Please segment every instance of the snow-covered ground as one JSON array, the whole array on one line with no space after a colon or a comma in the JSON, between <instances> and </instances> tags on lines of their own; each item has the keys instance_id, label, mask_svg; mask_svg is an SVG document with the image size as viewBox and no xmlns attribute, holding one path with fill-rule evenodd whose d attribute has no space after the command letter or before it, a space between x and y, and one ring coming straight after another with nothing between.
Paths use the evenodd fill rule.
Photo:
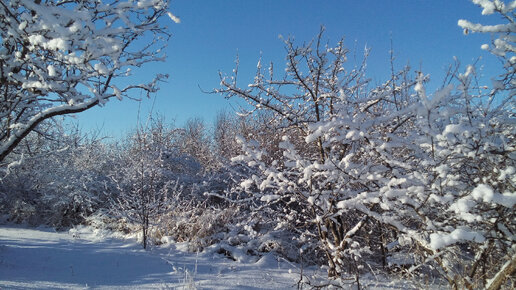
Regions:
<instances>
[{"instance_id":1,"label":"snow-covered ground","mask_svg":"<svg viewBox=\"0 0 516 290\"><path fill-rule=\"evenodd\" d=\"M171 243L144 251L134 238L129 238L109 232L85 227L76 228L66 232L57 232L49 228L27 228L16 226L0 226L0 289L167 289L295 289L299 280L300 266L278 258L272 254L267 254L261 258L234 254L238 261L231 260L216 252L217 248L209 249L202 253L193 253L186 251L186 244ZM436 284L425 281L393 280L378 276L362 277L361 285L367 289L407 289L436 288ZM303 272L320 283L324 283L325 275L324 270L312 268ZM349 288L354 289L356 285L349 284Z\"/></svg>"},{"instance_id":2,"label":"snow-covered ground","mask_svg":"<svg viewBox=\"0 0 516 290\"><path fill-rule=\"evenodd\" d=\"M212 289L282 289L295 288L298 275L293 272L289 274L289 264L285 261L279 261L271 255L263 257L260 261L245 263L232 261L219 254L213 253L192 253L182 250L183 244L172 244L162 247L157 247L146 251L133 239L116 238L111 234L86 228L68 232L59 232L46 228L32 229L8 226L0 226L0 289L23 289L27 288L42 289L70 288L81 289L93 288L98 289L189 289L193 288Z\"/></svg>"}]
</instances>

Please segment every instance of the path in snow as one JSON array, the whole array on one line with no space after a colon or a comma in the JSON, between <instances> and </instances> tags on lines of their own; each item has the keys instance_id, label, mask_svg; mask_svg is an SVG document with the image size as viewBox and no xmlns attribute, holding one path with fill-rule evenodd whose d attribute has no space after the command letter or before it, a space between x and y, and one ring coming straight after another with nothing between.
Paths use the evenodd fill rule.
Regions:
<instances>
[{"instance_id":1,"label":"path in snow","mask_svg":"<svg viewBox=\"0 0 516 290\"><path fill-rule=\"evenodd\" d=\"M182 289L191 286L208 289L216 288L221 289L280 289L295 288L298 275L289 273L289 263L279 262L271 256L266 256L256 263L240 263L229 260L218 254L210 253L192 254L181 250L180 245L171 245L146 251L133 240L106 237L102 232L84 228L73 234L69 232L57 232L47 228L30 229L10 226L0 226L0 289L24 289L28 288L41 289L71 288L78 289L98 288L105 289L147 289L151 288L166 289Z\"/></svg>"}]
</instances>

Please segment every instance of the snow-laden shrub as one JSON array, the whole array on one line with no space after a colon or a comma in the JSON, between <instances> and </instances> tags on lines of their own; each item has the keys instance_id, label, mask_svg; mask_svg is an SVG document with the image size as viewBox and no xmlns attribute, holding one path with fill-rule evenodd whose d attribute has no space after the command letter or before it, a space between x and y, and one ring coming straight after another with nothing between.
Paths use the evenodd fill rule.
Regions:
<instances>
[{"instance_id":1,"label":"snow-laden shrub","mask_svg":"<svg viewBox=\"0 0 516 290\"><path fill-rule=\"evenodd\" d=\"M424 226L419 231L424 238L419 243L426 248L426 257L438 265L443 276L455 287L482 287L490 284L487 277L495 277L506 270L505 264L516 265L514 244L516 228L514 209L516 202L516 180L515 176L516 160L515 150L516 146L516 116L514 112L515 103L511 93L498 88L486 91L473 86L475 74L474 67L468 66L465 72L456 76L456 91L448 93L441 101L425 107L425 113L420 116L421 127L427 129L421 139L421 147L428 151L427 167L419 177L428 181L424 193L427 197L426 202L417 208ZM421 89L420 96L426 99L425 91Z\"/></svg>"},{"instance_id":2,"label":"snow-laden shrub","mask_svg":"<svg viewBox=\"0 0 516 290\"><path fill-rule=\"evenodd\" d=\"M185 202L170 211L161 217L159 225L156 230L157 238L165 236L170 236L175 242L189 242L190 251L201 251L206 247L222 241L231 230L232 226L242 213L237 207L217 208L213 208L201 206L194 206L190 205Z\"/></svg>"},{"instance_id":3,"label":"snow-laden shrub","mask_svg":"<svg viewBox=\"0 0 516 290\"><path fill-rule=\"evenodd\" d=\"M25 201L17 199L9 205L8 220L17 223L25 223L34 224L36 220L35 220L37 212L35 204L30 202Z\"/></svg>"},{"instance_id":4,"label":"snow-laden shrub","mask_svg":"<svg viewBox=\"0 0 516 290\"><path fill-rule=\"evenodd\" d=\"M82 223L86 217L107 203L103 192L110 186L107 175L111 162L108 146L102 144L95 139L90 139L86 136L80 136L78 132L68 134L63 131L50 130L46 132L49 138L34 134L26 138L24 145L26 149L18 153L19 163L15 166L9 167L1 173L3 175L0 179L0 191L4 192L5 197L4 211L8 212L12 221L19 222L28 222L35 225L45 224L61 228Z\"/></svg>"},{"instance_id":5,"label":"snow-laden shrub","mask_svg":"<svg viewBox=\"0 0 516 290\"><path fill-rule=\"evenodd\" d=\"M474 67L468 66L463 73L452 73L448 84L429 95L424 90L429 77L418 71L413 79L407 67L381 85L373 86L365 75L365 64L348 71L344 65L347 51L341 41L335 47L323 46L321 36L309 43L297 48L290 38L285 41L287 52L285 74L278 78L272 66L265 71L260 60L257 73L252 83L243 87L237 85L237 75L222 78L219 93L247 101L252 109L243 115L267 111L275 117L267 124L283 137L277 147L261 144L246 136L239 138L242 154L231 160L253 173L244 177L236 187L236 191L247 192L252 212L260 212L274 228L292 232L298 241L309 240L308 244L315 244L325 253L330 276L338 278L353 272L358 273L374 263L388 264L392 257L392 243L399 243L398 253L414 256L413 264L404 266L410 274L426 268L426 274L438 273L454 287L498 287L516 270L514 209L515 203L515 143L516 127L514 77L514 3L506 4L500 1L476 1L488 14L497 12L509 23L495 26L474 25L466 21L458 22L463 28L472 32L492 32L498 36L490 50L504 61L504 72L499 79L494 79L492 88L478 86Z\"/></svg>"},{"instance_id":6,"label":"snow-laden shrub","mask_svg":"<svg viewBox=\"0 0 516 290\"><path fill-rule=\"evenodd\" d=\"M407 170L416 159L407 156L415 155L421 150L411 142L415 117L414 106L418 101L412 88L416 83L410 79L407 67L383 84L373 88L365 74L365 62L360 66L347 70L347 50L341 40L335 47L323 46L322 33L315 40L298 48L291 39L285 40L287 65L285 75L278 79L270 67L267 76L259 62L255 80L245 88L237 87L235 77L222 78L223 89L217 90L229 97L239 97L249 102L256 112L265 110L274 116L267 124L275 130L276 138L258 134L256 139L269 141L264 145L245 136L239 139L243 154L232 159L234 163L248 167L253 174L245 176L236 187L237 191L247 192L256 205L251 207L251 211L259 212L273 229L292 233L296 244L323 252L329 267L329 276L342 277L348 270L350 264L356 265L354 271L361 267L356 261L362 261L364 256L385 255L380 253L386 243L391 241L371 238L377 236L387 237L376 224L385 222L381 217L387 211L397 212L394 200L399 193L391 189L389 198L384 198L384 192L402 182L407 174ZM294 91L292 95L283 94Z\"/></svg>"}]
</instances>

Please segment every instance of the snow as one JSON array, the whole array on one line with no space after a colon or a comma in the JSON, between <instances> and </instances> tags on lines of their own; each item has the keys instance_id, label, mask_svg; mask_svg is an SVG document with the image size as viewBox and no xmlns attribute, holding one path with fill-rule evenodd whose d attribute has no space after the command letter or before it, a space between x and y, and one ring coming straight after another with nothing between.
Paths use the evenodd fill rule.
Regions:
<instances>
[{"instance_id":1,"label":"snow","mask_svg":"<svg viewBox=\"0 0 516 290\"><path fill-rule=\"evenodd\" d=\"M64 51L68 50L68 44L66 40L61 38L54 38L56 39L52 39L42 46L45 48L52 50L60 50Z\"/></svg>"},{"instance_id":2,"label":"snow","mask_svg":"<svg viewBox=\"0 0 516 290\"><path fill-rule=\"evenodd\" d=\"M494 3L488 0L473 0L472 2L482 7L483 8L482 13L482 15L488 15L493 14L496 7Z\"/></svg>"},{"instance_id":3,"label":"snow","mask_svg":"<svg viewBox=\"0 0 516 290\"><path fill-rule=\"evenodd\" d=\"M57 74L54 66L50 65L49 66L48 64L47 69L49 76L53 77L56 76L57 76Z\"/></svg>"},{"instance_id":4,"label":"snow","mask_svg":"<svg viewBox=\"0 0 516 290\"><path fill-rule=\"evenodd\" d=\"M492 198L493 200L494 193L492 189L492 188L487 185L483 184L479 184L472 192L472 197L476 199L483 199L484 202L491 202Z\"/></svg>"},{"instance_id":5,"label":"snow","mask_svg":"<svg viewBox=\"0 0 516 290\"><path fill-rule=\"evenodd\" d=\"M262 201L269 202L276 200L282 197L280 195L276 195L270 194L272 195L266 195L262 196L260 200Z\"/></svg>"},{"instance_id":6,"label":"snow","mask_svg":"<svg viewBox=\"0 0 516 290\"><path fill-rule=\"evenodd\" d=\"M327 258L337 262L336 270L345 276L343 257L356 258L372 249L358 241L378 232L361 230L366 220L370 218L393 229L398 235L410 237L412 242L400 240L399 245L408 251L390 257L396 260L417 253L410 249L414 243L426 249L428 266L433 267L467 269L473 255L482 254L475 245L463 256L453 244L466 242L468 246L497 239L496 251L505 252L513 238L510 211L516 203L514 159L510 159L514 150L513 91L516 82L509 70L504 79L494 80L488 106L501 104L496 108L484 107L485 94L472 91L475 73L474 66L467 66L465 73L456 75L459 82L427 95L424 87L430 78L419 71L415 81L399 84L393 79L369 92L369 81L351 83L349 90L333 89L340 83L337 76L331 79L313 72L326 70L324 66L313 70L306 80L322 78L318 100L309 101L310 89L283 102L279 87L293 85L298 89L307 88L297 56L312 60L310 45L300 50L288 46L290 61L285 78L278 82L271 80L267 85L259 61L257 78L247 89L236 88L236 77L220 80L227 97L238 96L254 106L254 110L272 110L280 116L279 123L271 122L271 128L298 127L300 123L307 123L300 137L305 136L306 146L296 138L283 137L278 149L267 144L277 144L273 134L264 131L263 150L258 142L239 138L243 155L232 158L242 173L229 168L235 187L228 186L226 191L205 194L229 201L233 192L246 194L238 203L250 206L251 221L244 228L250 235L231 230L227 239L209 247L203 253L190 253L191 245L173 242L172 237L163 238L164 245L144 251L134 239L90 228L78 228L64 234L48 229L0 228L0 287L66 288L168 288L173 287L234 288L291 288L296 286L300 265L289 263L248 243L266 230L296 229L293 239L327 251ZM13 63L8 77L23 84L11 96L22 98L6 115L18 116L15 122L6 122L4 127L10 129L0 147L0 157L12 152L23 137L44 119L105 104L111 97L124 98L132 87L119 88L111 85L112 94L106 93L111 77L150 61L163 60L160 47L134 52L125 51L125 35L144 35L145 25L132 22L153 6L157 9L168 7L168 1L149 0L122 2L117 7L117 16L111 17L103 5L81 17L81 23L77 22L71 10L45 6L22 0L27 11L40 11L34 20L26 13L9 32L18 43L26 43L30 52L14 49L14 54L5 49L0 51L6 63ZM505 68L514 68L516 23L488 26L459 20L466 34L487 32L498 34L491 44L482 47L496 55L505 57ZM474 0L486 14L506 10L499 1ZM336 217L349 217L348 231L343 238L332 237L330 225L343 225ZM334 72L346 72L340 61L346 58L340 44L331 54L337 57ZM135 85L148 93L155 92L160 74L151 84ZM153 212L164 198L157 198L146 203L144 212ZM129 217L132 197L119 194L127 203L121 215ZM402 105L393 93L402 91L411 102ZM305 117L324 107L334 108L316 118ZM494 99L497 90L508 90L506 101ZM19 170L21 161L7 164L6 172ZM162 165L152 180L172 180L161 177ZM46 183L54 187L54 182L35 181L34 188ZM21 74L11 69L25 62ZM77 84L90 92L87 96L75 88ZM101 172L111 178L114 167ZM245 133L246 138L261 137L258 131L255 136ZM430 259L443 256L442 264ZM34 55L44 55L42 59L30 60ZM173 21L180 22L173 14L167 13ZM145 176L154 167L145 166ZM36 211L36 207L28 205L28 212ZM284 155L267 155L267 150ZM212 222L198 224L212 228ZM67 203L55 197L58 204ZM318 63L307 62L308 68ZM78 72L69 76L64 71ZM259 216L265 208L267 216ZM65 180L77 183L74 177Z\"/></svg>"},{"instance_id":7,"label":"snow","mask_svg":"<svg viewBox=\"0 0 516 290\"><path fill-rule=\"evenodd\" d=\"M474 241L478 243L481 243L485 241L485 238L480 234L476 232L473 232L462 229L455 229L454 231L448 234L442 234L434 233L430 234L430 245L432 249L437 250L448 246L458 242L465 241Z\"/></svg>"},{"instance_id":8,"label":"snow","mask_svg":"<svg viewBox=\"0 0 516 290\"><path fill-rule=\"evenodd\" d=\"M99 62L94 65L95 70L99 72L99 74L103 75L107 75L109 73L109 69L102 63Z\"/></svg>"},{"instance_id":9,"label":"snow","mask_svg":"<svg viewBox=\"0 0 516 290\"><path fill-rule=\"evenodd\" d=\"M167 14L171 20L175 22L176 23L180 23L180 18L179 18L170 12L167 12Z\"/></svg>"},{"instance_id":10,"label":"snow","mask_svg":"<svg viewBox=\"0 0 516 290\"><path fill-rule=\"evenodd\" d=\"M482 201L487 203L491 202L502 205L508 208L512 208L516 203L516 192L507 192L503 194L495 193L490 186L483 184L479 184L472 192L472 197L478 200L482 200Z\"/></svg>"},{"instance_id":11,"label":"snow","mask_svg":"<svg viewBox=\"0 0 516 290\"><path fill-rule=\"evenodd\" d=\"M84 289L88 288L103 289L145 289L184 288L191 287L213 289L233 289L237 288L268 289L282 289L295 288L296 282L299 276L289 262L267 255L256 261L241 263L230 260L212 251L201 253L191 253L184 250L185 244L171 244L145 251L134 239L125 239L114 234L83 227L67 232L56 232L52 229L46 228L31 229L9 226L0 226L0 289L7 288L52 289L61 288Z\"/></svg>"},{"instance_id":12,"label":"snow","mask_svg":"<svg viewBox=\"0 0 516 290\"><path fill-rule=\"evenodd\" d=\"M498 178L499 181L502 181L507 178L512 176L514 179L515 175L515 168L511 166L510 166L505 169L500 171L500 176Z\"/></svg>"},{"instance_id":13,"label":"snow","mask_svg":"<svg viewBox=\"0 0 516 290\"><path fill-rule=\"evenodd\" d=\"M27 21L23 21L19 24L18 29L20 30L24 30L27 26Z\"/></svg>"},{"instance_id":14,"label":"snow","mask_svg":"<svg viewBox=\"0 0 516 290\"><path fill-rule=\"evenodd\" d=\"M0 289L184 289L298 289L297 284L300 279L301 265L290 262L271 253L265 253L262 257L245 255L242 251L228 245L214 245L199 253L188 252L188 243L173 243L156 246L147 251L133 238L103 230L80 226L65 232L57 232L53 229L44 227L32 228L1 225L0 230ZM428 282L366 274L361 279L361 285L371 289L418 289L429 286ZM304 281L310 280L313 285L328 283L326 269L315 267L303 267ZM230 251L237 261L232 260L218 253L222 247ZM435 289L444 288L435 281L430 285ZM349 280L344 286L353 288Z\"/></svg>"}]
</instances>

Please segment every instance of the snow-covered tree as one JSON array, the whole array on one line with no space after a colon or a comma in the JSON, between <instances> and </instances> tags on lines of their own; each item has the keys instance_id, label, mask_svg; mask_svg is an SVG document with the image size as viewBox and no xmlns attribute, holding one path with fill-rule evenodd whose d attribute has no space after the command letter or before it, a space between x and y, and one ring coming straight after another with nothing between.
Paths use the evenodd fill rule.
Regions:
<instances>
[{"instance_id":1,"label":"snow-covered tree","mask_svg":"<svg viewBox=\"0 0 516 290\"><path fill-rule=\"evenodd\" d=\"M170 135L166 134L167 131L160 122L149 127L139 127L131 137L127 151L123 152L122 169L113 171L112 178L118 186L118 193L112 193L114 211L116 215L127 220L128 222L136 224L141 228L143 248L147 248L150 231L163 213L172 207L181 190L178 180L177 164L169 157L173 154L170 149Z\"/></svg>"},{"instance_id":2,"label":"snow-covered tree","mask_svg":"<svg viewBox=\"0 0 516 290\"><path fill-rule=\"evenodd\" d=\"M75 129L62 126L60 122L55 120L42 123L38 128L39 133L31 133L22 142L17 150L20 154L20 162L14 163L0 171L0 192L4 195L2 211L7 214L9 219L16 222L27 222L33 224L45 224L60 228L66 227L84 222L87 217L98 209L107 205L104 193L112 184L107 176L114 164L109 145L104 144L95 134L87 135Z\"/></svg>"},{"instance_id":3,"label":"snow-covered tree","mask_svg":"<svg viewBox=\"0 0 516 290\"><path fill-rule=\"evenodd\" d=\"M272 65L265 76L260 63L253 83L244 88L237 87L235 77L222 79L223 88L218 91L229 97L239 97L249 102L253 112L265 110L274 115L276 133L283 136L275 152L269 152L261 148L259 143L240 139L244 154L232 160L256 169L260 172L241 182L241 189L248 191L275 211L277 226L298 233L299 240L309 240L314 238L325 254L329 265L329 276L336 277L343 275L352 264L357 270L360 256L385 247L385 242L378 239L367 243L363 239L365 232L379 230L378 222L385 223L383 212L400 210L394 204L401 192L388 189L402 183L414 158L409 157L418 151L407 128L413 127L416 114L411 100L414 94L410 88L417 84L408 77L408 68L393 76L386 83L371 88L365 73L365 62L350 70L346 69L347 52L341 40L334 48L322 45L322 32L314 41L297 48L291 39L286 40L287 57L286 74L277 80Z\"/></svg>"},{"instance_id":4,"label":"snow-covered tree","mask_svg":"<svg viewBox=\"0 0 516 290\"><path fill-rule=\"evenodd\" d=\"M0 1L0 89L1 93L0 112L0 163L32 131L43 121L55 116L81 112L98 105L104 105L112 96L121 99L127 96L132 89L140 89L148 94L157 90L159 80L166 76L158 75L146 84L131 84L123 87L118 80L131 74L131 69L147 63L164 60L163 49L169 36L160 19L167 14L175 21L179 20L168 11L169 0L135 1L116 0L100 1L47 1L17 0L15 1Z\"/></svg>"}]
</instances>

